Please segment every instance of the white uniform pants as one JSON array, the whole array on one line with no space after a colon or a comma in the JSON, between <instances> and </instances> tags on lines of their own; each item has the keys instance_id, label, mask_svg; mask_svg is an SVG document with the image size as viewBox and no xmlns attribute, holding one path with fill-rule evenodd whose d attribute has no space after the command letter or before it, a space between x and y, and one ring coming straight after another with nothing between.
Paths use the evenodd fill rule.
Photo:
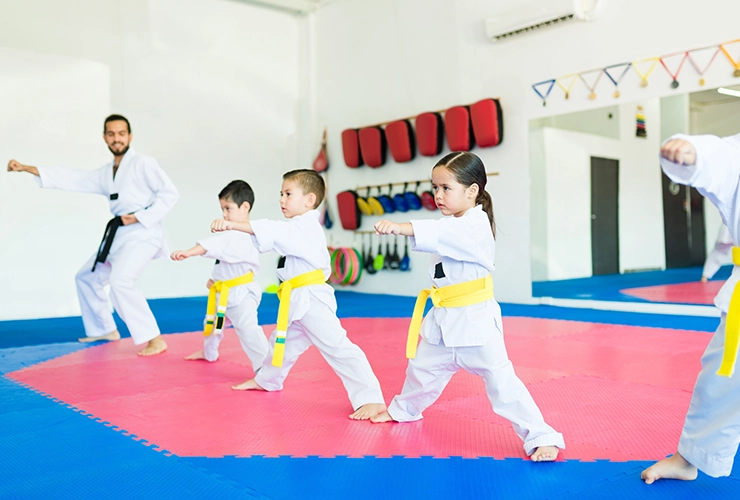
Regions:
<instances>
[{"instance_id":1,"label":"white uniform pants","mask_svg":"<svg viewBox=\"0 0 740 500\"><path fill-rule=\"evenodd\" d=\"M228 305L225 314L226 320L224 324L224 330L229 322L234 327L242 347L249 359L255 372L261 367L267 358L268 350L268 343L262 328L258 325L257 310L258 305L256 300L249 294L238 305ZM204 356L209 361L216 361L219 355L218 350L224 332L212 334L204 338Z\"/></svg>"},{"instance_id":2,"label":"white uniform pants","mask_svg":"<svg viewBox=\"0 0 740 500\"><path fill-rule=\"evenodd\" d=\"M76 285L84 327L88 337L96 337L105 335L117 329L112 314L104 287L110 284L110 299L114 307L128 328L135 344L142 344L160 335L160 330L142 291L134 286L148 264L160 250L159 246L145 242L133 242L125 245L109 256L106 262L97 264L95 272L91 271L96 255L92 256L76 275Z\"/></svg>"},{"instance_id":3,"label":"white uniform pants","mask_svg":"<svg viewBox=\"0 0 740 500\"><path fill-rule=\"evenodd\" d=\"M730 378L720 376L716 374L721 362L724 347L726 316L724 313L719 326L713 336L701 360L702 367L697 379L677 450L685 459L705 473L713 477L718 477L730 475L740 439L740 371L737 366L734 375Z\"/></svg>"},{"instance_id":4,"label":"white uniform pants","mask_svg":"<svg viewBox=\"0 0 740 500\"><path fill-rule=\"evenodd\" d=\"M732 242L726 243L718 241L710 253L705 262L702 273L702 276L708 279L712 278L720 268L722 265L731 264L731 250L734 245Z\"/></svg>"},{"instance_id":5,"label":"white uniform pants","mask_svg":"<svg viewBox=\"0 0 740 500\"><path fill-rule=\"evenodd\" d=\"M518 436L524 441L524 450L529 456L540 446L554 446L565 449L563 436L545 423L542 415L524 384L516 375L507 355L502 335L496 330L493 338L483 346L449 347L442 345L431 345L422 338L417 351L417 357L409 360L402 393L393 399L388 410L393 419L400 422L416 421L422 418L422 412L436 401L454 374L461 368L484 379L487 395L495 413L509 420Z\"/></svg>"},{"instance_id":6,"label":"white uniform pants","mask_svg":"<svg viewBox=\"0 0 740 500\"><path fill-rule=\"evenodd\" d=\"M290 324L286 335L284 359L282 368L271 365L275 339L275 331L270 337L268 357L255 379L260 386L269 391L281 390L285 379L300 355L314 344L321 354L341 380L348 394L353 410L369 403L384 403L379 383L363 351L349 340L346 333L335 313L326 305L317 301L312 301L310 309L303 318Z\"/></svg>"}]
</instances>

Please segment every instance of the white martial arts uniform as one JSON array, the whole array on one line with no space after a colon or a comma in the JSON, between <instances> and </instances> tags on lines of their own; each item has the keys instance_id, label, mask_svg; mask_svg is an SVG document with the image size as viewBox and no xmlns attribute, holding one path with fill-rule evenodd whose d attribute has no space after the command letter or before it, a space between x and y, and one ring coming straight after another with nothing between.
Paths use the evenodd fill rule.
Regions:
<instances>
[{"instance_id":1,"label":"white martial arts uniform","mask_svg":"<svg viewBox=\"0 0 740 500\"><path fill-rule=\"evenodd\" d=\"M276 367L271 364L276 333L271 335L268 358L254 380L267 391L279 391L290 370L301 354L313 344L342 381L354 410L368 403L384 403L379 383L363 351L350 341L336 314L337 306L333 288L327 284L303 286L292 290L283 363L282 367ZM274 251L286 257L284 267L276 271L280 279L286 281L302 274L321 269L326 280L330 277L330 258L327 248L325 234L319 222L320 213L316 209L284 221L257 220L250 222L259 252Z\"/></svg>"},{"instance_id":2,"label":"white martial arts uniform","mask_svg":"<svg viewBox=\"0 0 740 500\"><path fill-rule=\"evenodd\" d=\"M267 357L268 343L262 329L258 324L257 311L262 295L260 287L256 280L247 284L235 286L229 289L225 318L235 329L243 349L250 360L255 371L261 367ZM204 257L216 259L212 274L213 281L227 281L252 272L256 275L260 269L259 254L250 235L236 231L229 231L196 242L206 250ZM209 361L216 361L218 357L218 348L223 336L222 332L215 333L215 328L212 334L204 338L204 356Z\"/></svg>"},{"instance_id":3,"label":"white martial arts uniform","mask_svg":"<svg viewBox=\"0 0 740 500\"><path fill-rule=\"evenodd\" d=\"M715 305L721 310L721 321L702 358L702 367L697 379L677 450L688 462L712 477L726 476L730 474L740 439L740 376L737 372L730 378L717 375L724 349L726 317L733 290L740 277L740 268L735 266L730 277L715 298ZM663 170L674 182L693 186L716 206L734 241L738 241L740 232L740 134L722 139L715 136L696 136L676 135L670 139L685 139L694 145L697 155L696 165L681 166L661 158Z\"/></svg>"},{"instance_id":4,"label":"white martial arts uniform","mask_svg":"<svg viewBox=\"0 0 740 500\"><path fill-rule=\"evenodd\" d=\"M420 420L424 410L436 401L453 375L461 368L484 379L487 395L495 413L511 421L517 435L523 440L525 452L530 455L540 446L554 446L565 448L563 436L547 424L526 387L516 375L506 352L500 307L494 298L485 302L468 306L451 308L440 307L431 309L422 322L420 342L416 357L409 361L402 393L394 398L388 410L394 420L403 422ZM486 277L494 271L495 243L487 215L479 205L470 209L461 217L448 217L438 220L423 220L411 221L414 232L411 242L413 250L432 253L429 275L434 286L439 288Z\"/></svg>"},{"instance_id":5,"label":"white martial arts uniform","mask_svg":"<svg viewBox=\"0 0 740 500\"><path fill-rule=\"evenodd\" d=\"M135 344L148 342L160 334L159 328L142 292L134 286L149 260L168 257L162 225L162 220L179 198L178 192L167 175L154 158L137 153L130 148L122 159L114 179L113 174L113 161L96 170L89 171L77 170L61 167L40 167L37 181L41 187L102 195L109 199L111 212L117 216L133 213L140 222L120 227L116 233L106 262L98 263L93 273L92 268L96 258L96 253L88 260L76 275L76 284L83 322L87 336L92 337L105 335L117 329L103 288L110 283L110 298L115 308L129 329Z\"/></svg>"},{"instance_id":6,"label":"white martial arts uniform","mask_svg":"<svg viewBox=\"0 0 740 500\"><path fill-rule=\"evenodd\" d=\"M703 269L702 276L710 280L721 266L731 262L731 250L734 245L732 237L727 226L723 224L720 229L715 245L706 260Z\"/></svg>"}]
</instances>

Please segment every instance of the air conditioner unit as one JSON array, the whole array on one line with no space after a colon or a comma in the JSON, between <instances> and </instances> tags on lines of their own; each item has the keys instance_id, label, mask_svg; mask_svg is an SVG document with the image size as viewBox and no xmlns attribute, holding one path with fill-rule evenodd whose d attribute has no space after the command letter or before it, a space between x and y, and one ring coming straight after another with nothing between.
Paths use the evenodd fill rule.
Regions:
<instances>
[{"instance_id":1,"label":"air conditioner unit","mask_svg":"<svg viewBox=\"0 0 740 500\"><path fill-rule=\"evenodd\" d=\"M495 42L506 40L512 37L544 28L559 25L577 20L588 21L593 20L601 0L541 0L537 2L530 2L515 10L485 20L486 33L491 40Z\"/></svg>"}]
</instances>

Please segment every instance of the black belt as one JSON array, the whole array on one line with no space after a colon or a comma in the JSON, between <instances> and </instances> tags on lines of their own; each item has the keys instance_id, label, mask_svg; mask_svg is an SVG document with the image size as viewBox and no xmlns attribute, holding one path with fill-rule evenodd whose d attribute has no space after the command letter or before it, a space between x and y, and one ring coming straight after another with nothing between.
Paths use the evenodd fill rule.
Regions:
<instances>
[{"instance_id":1,"label":"black belt","mask_svg":"<svg viewBox=\"0 0 740 500\"><path fill-rule=\"evenodd\" d=\"M123 226L123 222L121 216L116 216L107 223L104 235L99 247L95 261L92 268L92 272L94 272L98 261L102 263L106 261L111 248L114 237L119 227Z\"/></svg>"}]
</instances>

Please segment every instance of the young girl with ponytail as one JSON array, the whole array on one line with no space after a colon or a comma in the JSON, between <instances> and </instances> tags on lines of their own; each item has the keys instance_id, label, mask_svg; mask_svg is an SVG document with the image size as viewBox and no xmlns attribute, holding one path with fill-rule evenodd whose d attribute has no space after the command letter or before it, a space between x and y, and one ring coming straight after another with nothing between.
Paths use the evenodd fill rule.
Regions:
<instances>
[{"instance_id":1,"label":"young girl with ponytail","mask_svg":"<svg viewBox=\"0 0 740 500\"><path fill-rule=\"evenodd\" d=\"M423 411L435 402L453 375L461 368L484 379L487 395L495 413L511 421L515 431L524 443L524 451L534 461L551 461L557 458L559 448L565 448L563 436L547 424L524 384L516 375L506 352L500 306L494 299L491 273L494 269L495 241L495 223L490 195L485 190L487 179L485 168L479 157L469 152L453 152L441 159L432 169L432 184L436 203L445 218L438 220L416 220L401 224L383 220L374 225L377 233L409 236L414 250L433 254L428 272L433 286L419 294L408 334L407 353L409 361L402 393L395 397L386 411L372 418L373 422L407 422L421 419ZM432 298L434 306L422 321L423 309L428 297Z\"/></svg>"}]
</instances>

